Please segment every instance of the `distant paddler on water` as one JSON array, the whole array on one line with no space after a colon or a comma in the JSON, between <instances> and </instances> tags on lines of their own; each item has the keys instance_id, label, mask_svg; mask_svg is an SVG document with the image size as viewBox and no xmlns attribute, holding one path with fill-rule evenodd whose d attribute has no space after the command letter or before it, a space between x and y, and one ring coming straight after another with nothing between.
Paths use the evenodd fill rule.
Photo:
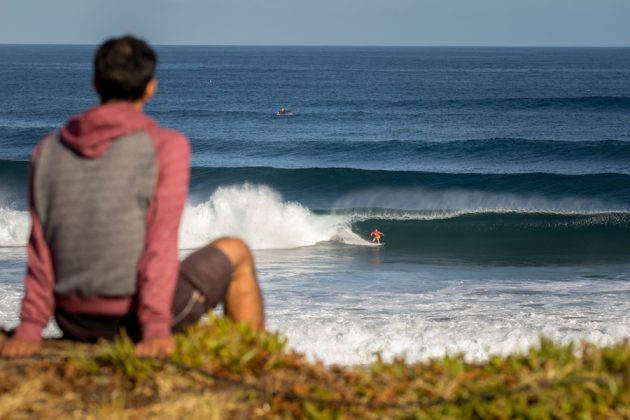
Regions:
<instances>
[{"instance_id":1,"label":"distant paddler on water","mask_svg":"<svg viewBox=\"0 0 630 420\"><path fill-rule=\"evenodd\" d=\"M380 238L385 235L377 229L375 228L369 235L373 237L371 241L381 245Z\"/></svg>"},{"instance_id":2,"label":"distant paddler on water","mask_svg":"<svg viewBox=\"0 0 630 420\"><path fill-rule=\"evenodd\" d=\"M276 112L276 115L279 116L292 116L293 114L290 110L284 107L281 107L279 111Z\"/></svg>"}]
</instances>

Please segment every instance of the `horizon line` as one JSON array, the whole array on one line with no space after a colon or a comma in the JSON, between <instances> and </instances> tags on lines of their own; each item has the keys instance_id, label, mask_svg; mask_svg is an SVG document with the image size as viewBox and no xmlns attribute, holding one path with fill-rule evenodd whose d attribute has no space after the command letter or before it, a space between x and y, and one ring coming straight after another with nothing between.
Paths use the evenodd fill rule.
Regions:
<instances>
[{"instance_id":1,"label":"horizon line","mask_svg":"<svg viewBox=\"0 0 630 420\"><path fill-rule=\"evenodd\" d=\"M265 47L276 48L280 47L291 48L630 48L630 45L525 45L482 45L432 44L210 44L188 43L154 43L148 42L152 45L158 47L175 47L179 46L184 47ZM41 43L29 42L0 42L0 46L97 46L102 43L60 42L56 43L46 42Z\"/></svg>"}]
</instances>

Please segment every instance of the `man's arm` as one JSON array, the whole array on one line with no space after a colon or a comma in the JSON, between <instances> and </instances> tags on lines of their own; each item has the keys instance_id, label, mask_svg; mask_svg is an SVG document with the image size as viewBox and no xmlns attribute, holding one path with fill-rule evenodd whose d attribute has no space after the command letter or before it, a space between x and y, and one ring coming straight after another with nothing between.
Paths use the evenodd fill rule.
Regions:
<instances>
[{"instance_id":1,"label":"man's arm","mask_svg":"<svg viewBox=\"0 0 630 420\"><path fill-rule=\"evenodd\" d=\"M33 341L41 341L41 334L48 322L54 310L54 273L49 248L44 238L42 226L36 214L31 210L32 229L27 250L28 258L27 273L25 277L25 293L22 303L20 315L21 322L15 333L15 337Z\"/></svg>"},{"instance_id":2,"label":"man's arm","mask_svg":"<svg viewBox=\"0 0 630 420\"><path fill-rule=\"evenodd\" d=\"M179 259L177 247L180 219L187 198L190 166L190 146L187 139L178 133L162 129L150 130L149 134L156 145L158 166L158 177L155 193L147 214L147 228L144 253L139 265L138 294L138 317L142 330L142 342L135 348L138 355L162 355L171 353L173 348L171 333L171 306L179 269Z\"/></svg>"},{"instance_id":3,"label":"man's arm","mask_svg":"<svg viewBox=\"0 0 630 420\"><path fill-rule=\"evenodd\" d=\"M19 356L27 356L37 351L40 346L42 332L51 317L54 310L54 272L49 249L44 237L43 228L35 208L35 200L33 189L36 161L41 147L41 143L34 151L30 170L29 207L32 225L27 251L28 261L27 272L24 280L25 288L25 294L21 303L20 323L13 337L5 343L1 350L0 355L8 357Z\"/></svg>"}]
</instances>

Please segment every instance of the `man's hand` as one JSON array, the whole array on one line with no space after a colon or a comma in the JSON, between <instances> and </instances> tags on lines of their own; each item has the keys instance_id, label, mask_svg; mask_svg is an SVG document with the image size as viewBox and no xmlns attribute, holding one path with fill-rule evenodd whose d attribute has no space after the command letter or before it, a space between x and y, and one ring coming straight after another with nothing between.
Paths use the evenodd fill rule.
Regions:
<instances>
[{"instance_id":1,"label":"man's hand","mask_svg":"<svg viewBox=\"0 0 630 420\"><path fill-rule=\"evenodd\" d=\"M18 338L14 337L5 341L3 344L0 344L0 356L9 358L14 357L25 357L30 356L35 353L39 351L41 345L40 342L31 341Z\"/></svg>"},{"instance_id":2,"label":"man's hand","mask_svg":"<svg viewBox=\"0 0 630 420\"><path fill-rule=\"evenodd\" d=\"M157 337L143 340L136 345L135 350L135 355L142 357L166 357L172 355L175 349L175 342L172 336L165 337Z\"/></svg>"}]
</instances>

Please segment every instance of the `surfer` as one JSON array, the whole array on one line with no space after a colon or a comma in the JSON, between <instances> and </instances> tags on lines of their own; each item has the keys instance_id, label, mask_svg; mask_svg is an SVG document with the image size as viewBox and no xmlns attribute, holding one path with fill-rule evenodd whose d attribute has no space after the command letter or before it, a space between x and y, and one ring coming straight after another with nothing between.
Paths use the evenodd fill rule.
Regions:
<instances>
[{"instance_id":1,"label":"surfer","mask_svg":"<svg viewBox=\"0 0 630 420\"><path fill-rule=\"evenodd\" d=\"M380 244L380 238L385 235L377 229L375 228L370 234L373 238L372 237L372 242L376 242L376 243Z\"/></svg>"}]
</instances>

